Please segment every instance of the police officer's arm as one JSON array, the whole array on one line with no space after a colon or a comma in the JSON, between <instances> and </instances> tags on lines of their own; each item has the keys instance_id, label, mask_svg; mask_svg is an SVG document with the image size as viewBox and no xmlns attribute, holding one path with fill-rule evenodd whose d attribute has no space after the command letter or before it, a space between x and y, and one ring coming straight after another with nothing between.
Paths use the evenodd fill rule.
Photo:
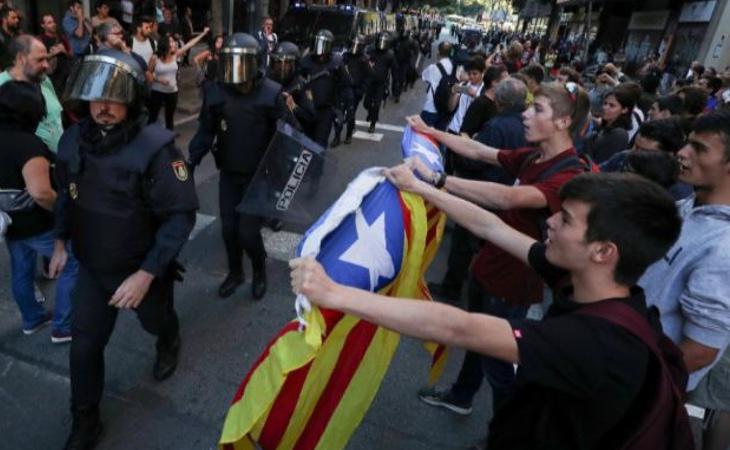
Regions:
<instances>
[{"instance_id":1,"label":"police officer's arm","mask_svg":"<svg viewBox=\"0 0 730 450\"><path fill-rule=\"evenodd\" d=\"M194 181L181 154L174 146L170 145L158 153L150 165L145 185L146 195L149 206L161 224L155 236L155 243L146 256L140 269L157 277L161 276L167 271L187 240L195 224L195 212L198 208L198 201Z\"/></svg>"},{"instance_id":2,"label":"police officer's arm","mask_svg":"<svg viewBox=\"0 0 730 450\"><path fill-rule=\"evenodd\" d=\"M304 295L313 303L321 307L339 310L400 333L421 339L438 342L450 346L456 346L513 363L519 363L519 357L517 343L509 323L504 319L484 314L470 313L446 304L419 300L401 299L394 301L389 297L356 288L340 285L330 279L320 264L312 258L298 258L290 262L292 287L295 293Z\"/></svg>"},{"instance_id":3,"label":"police officer's arm","mask_svg":"<svg viewBox=\"0 0 730 450\"><path fill-rule=\"evenodd\" d=\"M436 129L425 124L419 116L410 116L406 118L409 125L416 131L429 135L456 153L467 158L485 162L496 166L501 167L498 157L499 149L485 145L475 140L444 132Z\"/></svg>"},{"instance_id":4,"label":"police officer's arm","mask_svg":"<svg viewBox=\"0 0 730 450\"><path fill-rule=\"evenodd\" d=\"M215 115L213 109L209 106L204 104L199 115L199 127L189 144L189 162L192 167L199 165L202 160L211 149L216 136Z\"/></svg>"}]
</instances>

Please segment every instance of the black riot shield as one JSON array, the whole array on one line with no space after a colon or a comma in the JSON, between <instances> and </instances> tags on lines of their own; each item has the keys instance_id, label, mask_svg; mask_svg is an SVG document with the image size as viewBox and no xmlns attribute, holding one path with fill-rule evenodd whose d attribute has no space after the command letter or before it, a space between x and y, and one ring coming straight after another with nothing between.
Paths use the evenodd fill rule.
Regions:
<instances>
[{"instance_id":1,"label":"black riot shield","mask_svg":"<svg viewBox=\"0 0 730 450\"><path fill-rule=\"evenodd\" d=\"M326 153L324 148L287 123L280 120L277 124L277 129L242 201L237 208L238 212L281 220L288 230L302 232L309 228L312 224L331 204L342 193L342 186L331 181L337 180L337 159Z\"/></svg>"}]
</instances>

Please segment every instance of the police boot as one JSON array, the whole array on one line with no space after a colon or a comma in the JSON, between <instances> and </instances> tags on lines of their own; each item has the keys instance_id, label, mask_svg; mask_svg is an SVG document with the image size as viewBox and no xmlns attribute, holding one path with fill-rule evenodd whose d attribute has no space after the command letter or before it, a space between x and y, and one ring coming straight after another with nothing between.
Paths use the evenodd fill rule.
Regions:
<instances>
[{"instance_id":1,"label":"police boot","mask_svg":"<svg viewBox=\"0 0 730 450\"><path fill-rule=\"evenodd\" d=\"M72 425L71 432L63 448L65 450L88 450L93 449L101 434L103 428L99 414L98 406L93 407L79 408L72 408Z\"/></svg>"},{"instance_id":2,"label":"police boot","mask_svg":"<svg viewBox=\"0 0 730 450\"><path fill-rule=\"evenodd\" d=\"M235 291L238 286L244 282L244 276L242 271L238 272L234 271L229 273L223 282L220 286L218 292L219 297L226 298L232 295Z\"/></svg>"},{"instance_id":3,"label":"police boot","mask_svg":"<svg viewBox=\"0 0 730 450\"><path fill-rule=\"evenodd\" d=\"M375 126L376 122L375 121L371 121L370 124L368 131L368 133L373 134L375 130Z\"/></svg>"},{"instance_id":4,"label":"police boot","mask_svg":"<svg viewBox=\"0 0 730 450\"><path fill-rule=\"evenodd\" d=\"M341 142L340 140L340 136L339 135L335 135L330 144L330 148L333 148L339 146Z\"/></svg>"},{"instance_id":5,"label":"police boot","mask_svg":"<svg viewBox=\"0 0 730 450\"><path fill-rule=\"evenodd\" d=\"M158 340L157 349L157 354L153 370L153 376L155 380L162 381L170 377L174 372L176 370L181 342L179 335L178 334L171 343L161 344Z\"/></svg>"},{"instance_id":6,"label":"police boot","mask_svg":"<svg viewBox=\"0 0 730 450\"><path fill-rule=\"evenodd\" d=\"M344 143L346 145L350 145L352 142L352 133L348 133L345 138Z\"/></svg>"},{"instance_id":7,"label":"police boot","mask_svg":"<svg viewBox=\"0 0 730 450\"><path fill-rule=\"evenodd\" d=\"M252 284L251 289L253 298L257 300L261 299L265 295L267 288L267 281L265 263L258 268L254 267L253 271Z\"/></svg>"}]
</instances>

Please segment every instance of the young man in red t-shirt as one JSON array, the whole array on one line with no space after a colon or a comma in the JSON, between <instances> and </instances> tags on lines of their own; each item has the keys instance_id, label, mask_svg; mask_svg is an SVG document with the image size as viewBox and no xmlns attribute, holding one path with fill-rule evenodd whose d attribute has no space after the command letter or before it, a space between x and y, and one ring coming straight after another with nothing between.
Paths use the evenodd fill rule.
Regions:
<instances>
[{"instance_id":1,"label":"young man in red t-shirt","mask_svg":"<svg viewBox=\"0 0 730 450\"><path fill-rule=\"evenodd\" d=\"M588 112L589 101L586 93L574 83L565 84L551 83L542 85L536 92L534 104L523 113L527 141L534 143L534 147L508 151L501 151L467 138L442 132L427 126L416 116L407 119L414 130L426 133L464 157L500 166L518 181L512 186L472 180L432 173L421 166L421 176L436 180L450 193L492 210L499 210L499 216L507 225L537 240L543 240L542 232L546 218L560 210L559 189L564 183L584 171L573 145L571 135L574 128ZM467 289L469 311L486 313L506 319L519 319L525 317L530 306L543 300L543 283L539 276L525 264L487 241L472 262ZM497 359L483 357L468 351L456 382L448 389L427 388L419 392L419 398L429 404L443 407L460 414L471 414L472 399L486 376L492 387L494 409L498 406L508 393L514 379L513 365Z\"/></svg>"}]
</instances>

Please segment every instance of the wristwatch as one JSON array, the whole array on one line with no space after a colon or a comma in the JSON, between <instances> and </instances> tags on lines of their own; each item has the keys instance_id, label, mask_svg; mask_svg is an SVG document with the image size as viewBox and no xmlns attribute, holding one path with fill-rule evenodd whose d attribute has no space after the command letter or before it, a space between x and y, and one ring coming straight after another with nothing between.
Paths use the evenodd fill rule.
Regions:
<instances>
[{"instance_id":1,"label":"wristwatch","mask_svg":"<svg viewBox=\"0 0 730 450\"><path fill-rule=\"evenodd\" d=\"M447 175L443 172L438 171L440 172L434 172L432 178L431 183L435 188L440 189L444 187L446 181Z\"/></svg>"}]
</instances>

